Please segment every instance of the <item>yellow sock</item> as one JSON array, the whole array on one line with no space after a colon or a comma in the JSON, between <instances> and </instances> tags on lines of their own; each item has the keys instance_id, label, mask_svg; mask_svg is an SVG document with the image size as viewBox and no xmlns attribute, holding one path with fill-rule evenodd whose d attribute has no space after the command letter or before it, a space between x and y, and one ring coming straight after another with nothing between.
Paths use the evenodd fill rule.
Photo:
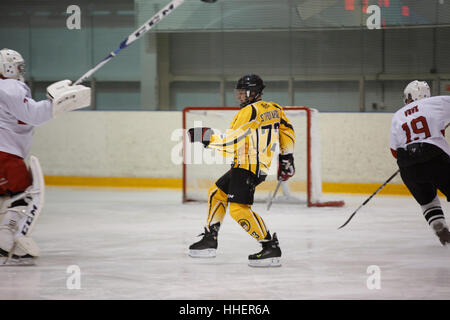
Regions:
<instances>
[{"instance_id":1,"label":"yellow sock","mask_svg":"<svg viewBox=\"0 0 450 320\"><path fill-rule=\"evenodd\" d=\"M234 220L238 222L241 227L257 240L264 240L267 234L267 229L263 220L259 215L251 210L251 206L246 204L230 203L230 214Z\"/></svg>"},{"instance_id":2,"label":"yellow sock","mask_svg":"<svg viewBox=\"0 0 450 320\"><path fill-rule=\"evenodd\" d=\"M228 198L226 193L225 193L214 184L208 191L208 206L207 227L218 222L222 223L225 215L228 202Z\"/></svg>"}]
</instances>

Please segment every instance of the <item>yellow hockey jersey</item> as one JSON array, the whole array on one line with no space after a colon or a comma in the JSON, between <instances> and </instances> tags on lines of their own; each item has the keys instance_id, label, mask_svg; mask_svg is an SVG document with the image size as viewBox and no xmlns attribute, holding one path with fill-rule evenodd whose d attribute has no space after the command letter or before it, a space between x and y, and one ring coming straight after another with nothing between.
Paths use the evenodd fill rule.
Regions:
<instances>
[{"instance_id":1,"label":"yellow hockey jersey","mask_svg":"<svg viewBox=\"0 0 450 320\"><path fill-rule=\"evenodd\" d=\"M281 154L293 153L295 141L295 135L294 130L288 119L283 111L282 107L273 102L266 102L261 100L242 108L235 116L230 127L225 134L215 134L211 136L209 147L221 151L226 156L234 156L233 167L249 170L258 176L261 174L267 174L278 143Z\"/></svg>"}]
</instances>

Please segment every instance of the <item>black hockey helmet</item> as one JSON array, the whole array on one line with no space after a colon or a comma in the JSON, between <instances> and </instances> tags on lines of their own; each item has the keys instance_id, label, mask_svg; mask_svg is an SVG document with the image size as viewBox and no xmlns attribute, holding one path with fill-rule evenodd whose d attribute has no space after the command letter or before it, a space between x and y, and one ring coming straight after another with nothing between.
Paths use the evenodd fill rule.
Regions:
<instances>
[{"instance_id":1,"label":"black hockey helmet","mask_svg":"<svg viewBox=\"0 0 450 320\"><path fill-rule=\"evenodd\" d=\"M235 89L240 90L245 90L247 99L243 102L241 102L241 107L243 107L258 100L261 96L265 85L261 77L255 74L251 74L243 76L239 79L236 85Z\"/></svg>"}]
</instances>

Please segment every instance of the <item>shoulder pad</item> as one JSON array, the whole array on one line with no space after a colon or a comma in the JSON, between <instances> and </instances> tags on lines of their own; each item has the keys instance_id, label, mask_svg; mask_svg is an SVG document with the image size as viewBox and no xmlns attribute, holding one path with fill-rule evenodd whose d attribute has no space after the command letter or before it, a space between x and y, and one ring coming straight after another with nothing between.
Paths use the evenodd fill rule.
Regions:
<instances>
[{"instance_id":1,"label":"shoulder pad","mask_svg":"<svg viewBox=\"0 0 450 320\"><path fill-rule=\"evenodd\" d=\"M30 95L30 90L26 84L20 81L13 79L5 79L1 81L0 89L1 90L4 96L14 100L18 99L22 101L24 97L29 97Z\"/></svg>"},{"instance_id":2,"label":"shoulder pad","mask_svg":"<svg viewBox=\"0 0 450 320\"><path fill-rule=\"evenodd\" d=\"M271 104L275 107L282 110L283 108L278 104L272 101L270 101L270 105Z\"/></svg>"}]
</instances>

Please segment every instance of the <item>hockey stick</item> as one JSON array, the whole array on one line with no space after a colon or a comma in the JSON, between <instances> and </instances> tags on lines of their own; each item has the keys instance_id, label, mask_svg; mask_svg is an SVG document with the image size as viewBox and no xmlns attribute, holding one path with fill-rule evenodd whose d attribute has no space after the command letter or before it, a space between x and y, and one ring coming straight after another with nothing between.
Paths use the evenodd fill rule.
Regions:
<instances>
[{"instance_id":1,"label":"hockey stick","mask_svg":"<svg viewBox=\"0 0 450 320\"><path fill-rule=\"evenodd\" d=\"M277 181L279 182L278 183L274 192L272 196L269 201L267 208L267 210L268 212L270 208L281 185L282 181L281 179Z\"/></svg>"},{"instance_id":2,"label":"hockey stick","mask_svg":"<svg viewBox=\"0 0 450 320\"><path fill-rule=\"evenodd\" d=\"M374 196L388 183L400 172L400 169L399 169L384 183L367 199L357 208L343 225L338 228L339 229L340 229L347 225L353 217L360 209L363 206ZM445 127L446 130L450 125L450 123L448 123Z\"/></svg>"},{"instance_id":3,"label":"hockey stick","mask_svg":"<svg viewBox=\"0 0 450 320\"><path fill-rule=\"evenodd\" d=\"M337 229L340 229L347 225L353 217L365 204L369 202L372 197L373 197L387 184L400 172L400 169L398 169L393 175L376 190L371 196L367 199L355 210L344 224Z\"/></svg>"},{"instance_id":4,"label":"hockey stick","mask_svg":"<svg viewBox=\"0 0 450 320\"><path fill-rule=\"evenodd\" d=\"M180 5L186 0L174 0L171 2L146 22L139 28L122 41L117 49L111 52L108 56L98 63L95 67L91 69L78 79L74 84L75 85L79 84L87 79L109 61L114 57L123 49L127 47L139 38L148 31L155 25L176 9Z\"/></svg>"}]
</instances>

